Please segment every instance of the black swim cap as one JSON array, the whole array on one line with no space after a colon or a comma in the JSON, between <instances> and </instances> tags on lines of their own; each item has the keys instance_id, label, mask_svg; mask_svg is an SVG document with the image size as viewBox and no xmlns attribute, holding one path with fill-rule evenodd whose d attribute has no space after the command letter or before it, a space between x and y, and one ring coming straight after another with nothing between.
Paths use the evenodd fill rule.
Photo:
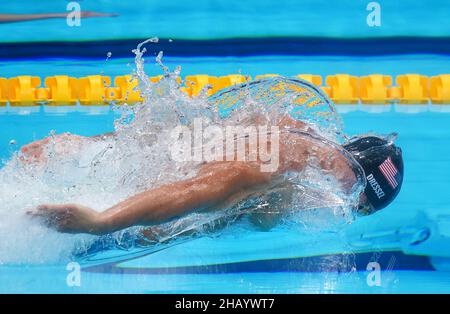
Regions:
<instances>
[{"instance_id":1,"label":"black swim cap","mask_svg":"<svg viewBox=\"0 0 450 314\"><path fill-rule=\"evenodd\" d=\"M354 139L343 145L344 149L351 153L364 170L367 182L365 189L365 194L369 202L373 209L371 213L379 210L385 207L393 201L399 192L402 184L404 170L403 165L402 152L400 148L395 146L392 142L382 138L374 136L367 136Z\"/></svg>"}]
</instances>

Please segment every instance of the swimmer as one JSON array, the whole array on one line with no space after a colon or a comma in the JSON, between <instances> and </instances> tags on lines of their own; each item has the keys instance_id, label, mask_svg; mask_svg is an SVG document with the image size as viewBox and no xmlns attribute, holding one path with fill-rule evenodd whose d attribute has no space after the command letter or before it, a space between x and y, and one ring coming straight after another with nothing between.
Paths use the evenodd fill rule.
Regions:
<instances>
[{"instance_id":1,"label":"swimmer","mask_svg":"<svg viewBox=\"0 0 450 314\"><path fill-rule=\"evenodd\" d=\"M46 13L42 14L0 14L0 23L7 23L20 22L36 20L50 19L61 18L67 18L67 13ZM88 11L81 11L79 16L83 18L94 17L112 17L117 16L117 14L111 13L103 13Z\"/></svg>"},{"instance_id":2,"label":"swimmer","mask_svg":"<svg viewBox=\"0 0 450 314\"><path fill-rule=\"evenodd\" d=\"M313 155L323 172L333 176L339 182L341 190L350 191L360 177L365 177L366 185L359 198L359 206L355 209L359 214L368 215L380 210L392 202L400 191L403 177L403 162L401 149L385 138L374 136L363 136L353 138L343 145L334 144L322 138L307 125L288 116L277 123L280 129L279 144L279 167L271 172L261 171L261 161L246 162L237 160L208 162L203 164L195 177L153 188L131 197L102 212L77 204L44 204L29 212L32 216L41 218L50 227L64 233L86 233L100 235L111 233L132 226L154 226L177 219L193 212L201 212L223 210L238 201L266 191L288 171L302 172ZM275 224L273 216L265 215L259 220L271 226ZM39 152L39 145L31 145L28 149ZM320 149L310 149L317 146ZM330 143L322 145L317 143Z\"/></svg>"}]
</instances>

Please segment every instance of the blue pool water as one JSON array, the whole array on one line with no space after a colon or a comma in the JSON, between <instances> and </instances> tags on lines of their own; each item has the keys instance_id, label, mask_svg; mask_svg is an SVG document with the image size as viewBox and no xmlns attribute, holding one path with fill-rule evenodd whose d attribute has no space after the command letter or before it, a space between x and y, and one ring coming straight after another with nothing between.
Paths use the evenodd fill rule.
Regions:
<instances>
[{"instance_id":1,"label":"blue pool water","mask_svg":"<svg viewBox=\"0 0 450 314\"><path fill-rule=\"evenodd\" d=\"M292 0L270 1L249 0L231 4L223 0L198 0L194 4L184 1L135 0L132 4L111 0L101 1L80 1L82 10L114 13L118 13L118 17L103 19L84 19L81 27L68 27L62 20L45 20L18 25L8 24L0 26L5 37L2 41L11 42L24 41L24 34L32 34L25 41L96 40L102 39L143 38L154 36L176 39L199 39L249 37L331 37L350 38L402 36L428 36L432 37L447 36L450 32L450 27L447 22L450 5L447 1L433 0L427 1L427 9L423 7L423 1L416 0L405 3L398 1L380 1L382 9L382 27L371 28L366 25L367 13L366 6L371 1L359 0L324 1L306 0ZM41 0L38 5L32 0L25 0L16 2L0 3L0 13L34 13L65 12L66 3L47 0Z\"/></svg>"},{"instance_id":2,"label":"blue pool water","mask_svg":"<svg viewBox=\"0 0 450 314\"><path fill-rule=\"evenodd\" d=\"M450 165L449 105L395 106L338 106L348 135L372 131L382 134L399 132L398 144L404 150L405 176L401 193L392 205L372 216L361 218L337 231L324 231L323 226L333 222L317 218L309 227L298 229L279 226L267 232L232 227L215 236L185 239L166 245L148 247L112 248L85 256L49 260L39 254L61 243L41 243L44 238L34 239L21 251L17 250L19 236L29 230L16 230L17 236L0 231L0 293L183 293L450 293L450 202L448 196ZM173 69L180 64L182 76L195 74L224 75L238 73L254 76L269 72L289 76L307 73L325 76L340 73L360 76L377 73L394 76L407 73L418 73L429 76L450 73L449 37L450 25L448 21L450 2L429 0L425 9L422 1L380 1L382 9L382 27L368 27L366 6L369 1L357 0L334 1L298 0L265 1L251 0L238 2L199 0L194 3L183 1L135 0L131 4L124 1L103 0L99 1L80 1L83 10L118 13L115 18L83 19L81 27L68 27L64 19L0 24L0 77L68 75L76 77L98 74L113 76L129 74L134 67L132 50L140 40L156 36L164 39L166 49L163 63ZM23 145L46 136L52 131L74 133L88 136L111 131L117 114L109 106L96 107L0 107L0 168ZM66 2L48 0L0 2L0 14L64 12ZM148 44L145 71L149 76L161 74L161 68L153 62L160 46ZM366 270L371 261L380 265L380 285L371 285L372 271ZM74 270L68 262L76 262L81 266L79 286L67 284ZM4 201L17 197L13 190ZM0 190L9 189L0 181ZM10 216L0 212L0 220ZM284 40L283 44L277 44L276 38ZM167 39L174 39L172 49ZM112 52L112 57L106 60L107 52ZM30 263L28 256L37 253Z\"/></svg>"}]
</instances>

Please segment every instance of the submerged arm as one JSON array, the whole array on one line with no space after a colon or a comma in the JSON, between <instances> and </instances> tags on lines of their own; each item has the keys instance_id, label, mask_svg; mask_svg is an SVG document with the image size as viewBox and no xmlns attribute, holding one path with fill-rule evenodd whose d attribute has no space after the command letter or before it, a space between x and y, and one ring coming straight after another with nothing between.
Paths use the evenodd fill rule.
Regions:
<instances>
[{"instance_id":1,"label":"submerged arm","mask_svg":"<svg viewBox=\"0 0 450 314\"><path fill-rule=\"evenodd\" d=\"M41 19L58 18L64 18L68 15L65 13L50 13L48 14L0 14L0 23L6 23L17 22L35 20Z\"/></svg>"},{"instance_id":2,"label":"submerged arm","mask_svg":"<svg viewBox=\"0 0 450 314\"><path fill-rule=\"evenodd\" d=\"M68 15L68 13L45 13L43 14L0 14L0 23L8 23L28 21L35 20L49 19L56 18L66 18ZM80 11L80 17L108 17L115 16L118 14L102 13L87 11Z\"/></svg>"}]
</instances>

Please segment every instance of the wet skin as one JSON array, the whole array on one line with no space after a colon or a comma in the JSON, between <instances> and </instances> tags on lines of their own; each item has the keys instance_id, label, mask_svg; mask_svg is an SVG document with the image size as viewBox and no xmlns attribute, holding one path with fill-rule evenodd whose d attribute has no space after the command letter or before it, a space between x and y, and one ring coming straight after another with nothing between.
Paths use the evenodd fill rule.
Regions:
<instances>
[{"instance_id":1,"label":"wet skin","mask_svg":"<svg viewBox=\"0 0 450 314\"><path fill-rule=\"evenodd\" d=\"M47 19L62 18L67 18L68 13L46 13L42 14L0 14L0 23L5 23L22 22L27 21ZM80 11L80 18L99 17L113 17L119 15L114 13L104 13L88 11Z\"/></svg>"}]
</instances>

